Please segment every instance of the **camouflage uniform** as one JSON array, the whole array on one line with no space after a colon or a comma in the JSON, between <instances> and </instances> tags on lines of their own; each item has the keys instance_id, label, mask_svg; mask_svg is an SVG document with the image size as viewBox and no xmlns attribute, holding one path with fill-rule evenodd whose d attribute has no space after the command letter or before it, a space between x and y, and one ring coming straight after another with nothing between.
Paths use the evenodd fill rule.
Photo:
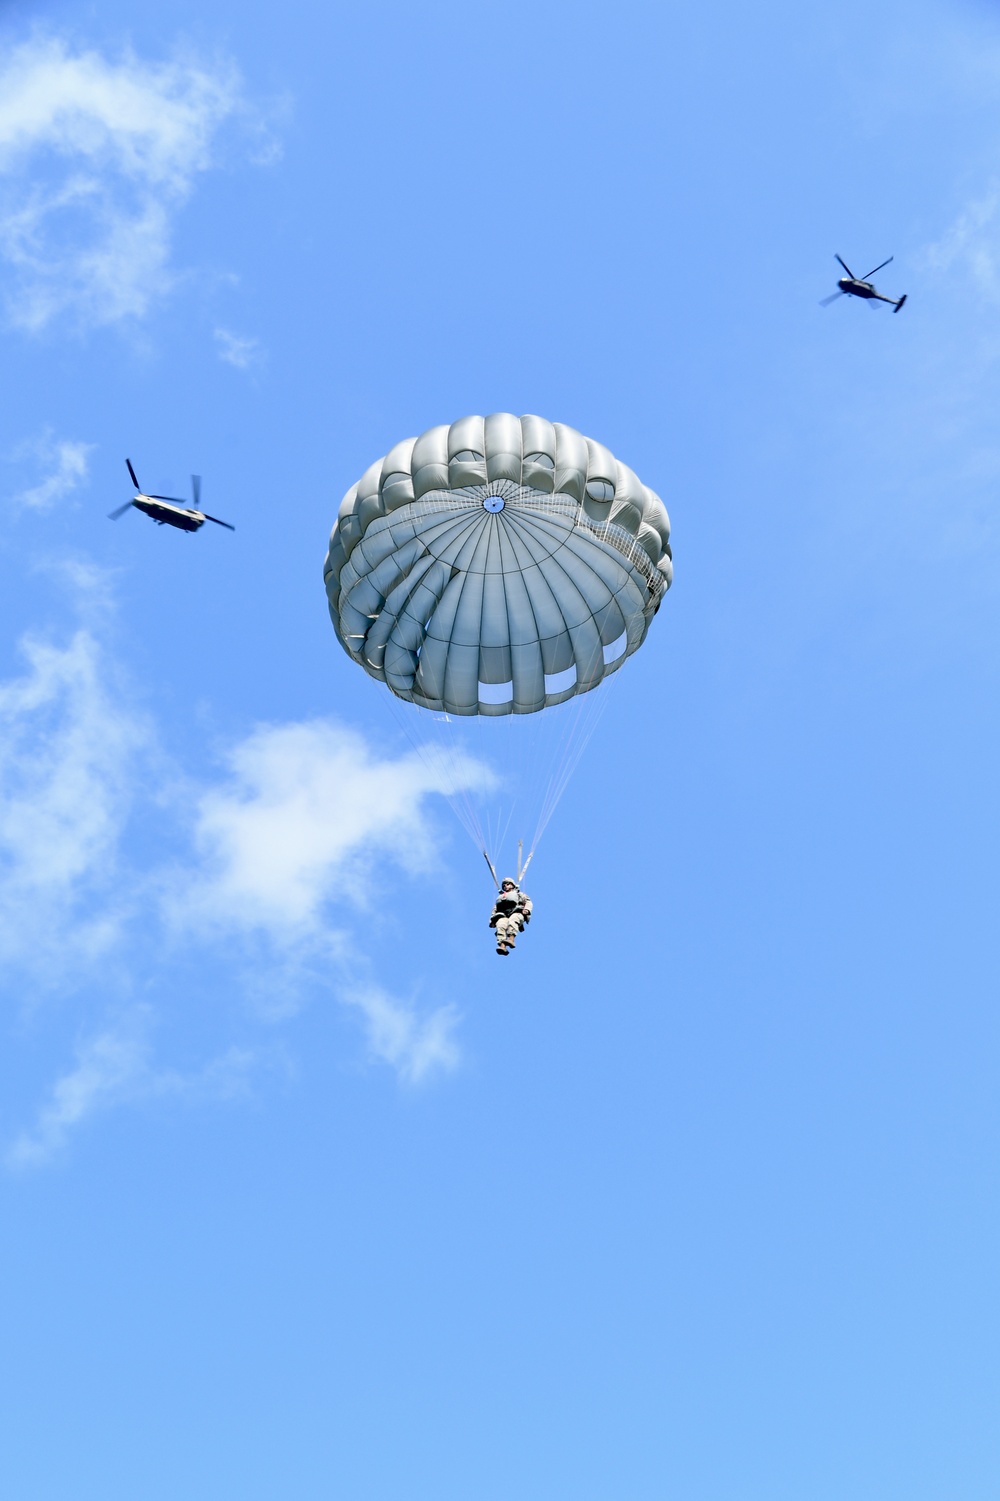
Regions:
<instances>
[{"instance_id":1,"label":"camouflage uniform","mask_svg":"<svg viewBox=\"0 0 1000 1501\"><path fill-rule=\"evenodd\" d=\"M531 899L517 887L508 877L502 885L491 915L490 926L496 930L497 952L503 954L514 948L516 937L530 919L533 906Z\"/></svg>"}]
</instances>

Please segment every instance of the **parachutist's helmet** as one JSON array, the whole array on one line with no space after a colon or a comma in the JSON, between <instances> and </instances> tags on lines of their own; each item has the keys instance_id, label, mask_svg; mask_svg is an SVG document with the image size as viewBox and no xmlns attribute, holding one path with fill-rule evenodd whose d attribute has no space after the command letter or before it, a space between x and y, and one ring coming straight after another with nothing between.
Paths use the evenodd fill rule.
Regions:
<instances>
[{"instance_id":1,"label":"parachutist's helmet","mask_svg":"<svg viewBox=\"0 0 1000 1501\"><path fill-rule=\"evenodd\" d=\"M501 884L501 889L505 890L508 889L516 889L516 882L511 878L504 878Z\"/></svg>"}]
</instances>

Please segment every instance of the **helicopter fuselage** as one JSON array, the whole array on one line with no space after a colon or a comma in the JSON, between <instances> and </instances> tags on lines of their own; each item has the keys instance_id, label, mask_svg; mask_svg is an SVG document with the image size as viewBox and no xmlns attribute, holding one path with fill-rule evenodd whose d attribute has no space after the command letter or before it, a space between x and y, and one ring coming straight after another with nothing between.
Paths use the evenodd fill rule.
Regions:
<instances>
[{"instance_id":1,"label":"helicopter fuselage","mask_svg":"<svg viewBox=\"0 0 1000 1501\"><path fill-rule=\"evenodd\" d=\"M839 279L837 284L840 291L845 294L869 300L876 300L883 301L892 306L897 313L907 299L905 295L897 300L879 293L873 283L857 278L844 277Z\"/></svg>"},{"instance_id":2,"label":"helicopter fuselage","mask_svg":"<svg viewBox=\"0 0 1000 1501\"><path fill-rule=\"evenodd\" d=\"M133 500L132 505L161 525L166 524L188 532L196 532L205 522L206 516L199 511L140 495Z\"/></svg>"}]
</instances>

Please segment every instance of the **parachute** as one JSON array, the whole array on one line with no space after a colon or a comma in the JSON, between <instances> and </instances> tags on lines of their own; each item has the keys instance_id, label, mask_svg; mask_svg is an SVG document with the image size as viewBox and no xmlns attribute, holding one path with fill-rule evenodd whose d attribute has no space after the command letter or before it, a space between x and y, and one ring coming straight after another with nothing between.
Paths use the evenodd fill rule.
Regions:
<instances>
[{"instance_id":1,"label":"parachute","mask_svg":"<svg viewBox=\"0 0 1000 1501\"><path fill-rule=\"evenodd\" d=\"M453 726L465 720L532 719L591 692L639 650L672 579L669 520L662 500L606 448L569 427L534 416L470 416L398 443L346 493L332 532L324 572L331 617L339 641L352 660L400 701L431 712L420 717ZM560 768L550 768L542 802L552 803L552 780L565 778L565 743ZM580 741L577 720L567 738Z\"/></svg>"}]
</instances>

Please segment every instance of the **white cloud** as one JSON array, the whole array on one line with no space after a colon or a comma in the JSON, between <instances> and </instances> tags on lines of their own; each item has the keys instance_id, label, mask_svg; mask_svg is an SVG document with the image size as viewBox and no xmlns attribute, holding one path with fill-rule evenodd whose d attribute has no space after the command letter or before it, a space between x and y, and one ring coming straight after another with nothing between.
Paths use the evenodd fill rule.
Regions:
<instances>
[{"instance_id":1,"label":"white cloud","mask_svg":"<svg viewBox=\"0 0 1000 1501\"><path fill-rule=\"evenodd\" d=\"M72 1132L93 1116L121 1104L165 1096L227 1098L248 1092L251 1073L260 1065L260 1056L252 1049L233 1047L200 1069L186 1075L173 1070L158 1070L153 1066L150 1036L152 1017L149 1007L139 1007L77 1048L75 1066L55 1081L33 1127L18 1134L5 1154L8 1167L21 1170L42 1165L64 1148Z\"/></svg>"},{"instance_id":2,"label":"white cloud","mask_svg":"<svg viewBox=\"0 0 1000 1501\"><path fill-rule=\"evenodd\" d=\"M47 432L39 439L19 450L22 454L29 450L49 472L39 483L18 493L14 498L14 504L28 509L47 510L78 488L87 478L89 466L89 455L93 450L94 444L54 439L51 433Z\"/></svg>"},{"instance_id":3,"label":"white cloud","mask_svg":"<svg viewBox=\"0 0 1000 1501\"><path fill-rule=\"evenodd\" d=\"M100 1034L78 1051L76 1067L56 1081L47 1104L41 1110L35 1127L18 1135L7 1153L8 1166L18 1168L36 1166L47 1160L63 1146L69 1133L91 1115L133 1096L149 1072L149 1044L144 1032L133 1027L126 1031L112 1029Z\"/></svg>"},{"instance_id":4,"label":"white cloud","mask_svg":"<svg viewBox=\"0 0 1000 1501\"><path fill-rule=\"evenodd\" d=\"M255 338L239 336L221 327L215 329L214 334L220 359L241 370L249 369L260 363L262 358L259 342Z\"/></svg>"},{"instance_id":5,"label":"white cloud","mask_svg":"<svg viewBox=\"0 0 1000 1501\"><path fill-rule=\"evenodd\" d=\"M423 811L425 796L489 784L487 768L471 760L452 760L446 766L413 753L397 759L378 758L360 734L328 721L260 727L230 753L228 779L203 793L197 808L195 842L201 857L199 878L189 886L189 895L174 907L175 921L260 929L281 945L322 933L327 901L356 902L364 898L368 869L375 854L388 854L411 872L429 867L434 841Z\"/></svg>"},{"instance_id":6,"label":"white cloud","mask_svg":"<svg viewBox=\"0 0 1000 1501\"><path fill-rule=\"evenodd\" d=\"M435 839L423 809L426 796L492 785L492 775L481 763L457 756L444 762L414 754L395 759L378 758L360 734L328 721L260 727L229 754L229 778L201 795L196 814L195 844L200 860L198 868L171 886L186 893L168 902L173 926L218 934L251 932L271 945L271 960L253 982L271 1014L288 1014L312 973L339 973L338 997L364 1015L371 1055L393 1066L401 1078L414 1083L458 1065L455 1008L445 1006L423 1017L376 985L357 985L347 978L353 963L351 943L331 924L330 907L363 903L369 895L374 859L385 854L414 874L433 864Z\"/></svg>"},{"instance_id":7,"label":"white cloud","mask_svg":"<svg viewBox=\"0 0 1000 1501\"><path fill-rule=\"evenodd\" d=\"M120 918L107 893L118 869L119 843L130 808L136 759L148 744L148 729L138 715L122 707L104 683L105 669L94 635L81 629L64 648L31 638L22 644L30 669L23 677L0 684L0 964L20 969L52 983L78 971L80 965L107 952L119 934Z\"/></svg>"},{"instance_id":8,"label":"white cloud","mask_svg":"<svg viewBox=\"0 0 1000 1501\"><path fill-rule=\"evenodd\" d=\"M994 186L964 209L940 240L926 248L924 255L927 264L933 271L949 273L960 267L964 268L976 287L991 300L1000 299L1000 226L997 219L1000 214L1000 188Z\"/></svg>"},{"instance_id":9,"label":"white cloud","mask_svg":"<svg viewBox=\"0 0 1000 1501\"><path fill-rule=\"evenodd\" d=\"M93 50L73 50L58 37L38 36L9 51L0 71L0 255L9 265L8 317L16 326L37 331L67 311L85 325L102 325L145 314L153 298L168 290L171 217L189 193L197 175L211 165L213 142L222 123L240 108L240 83L232 66L210 68L186 59L156 65L129 52L114 61Z\"/></svg>"},{"instance_id":10,"label":"white cloud","mask_svg":"<svg viewBox=\"0 0 1000 1501\"><path fill-rule=\"evenodd\" d=\"M250 1001L250 1019L274 1025L300 1009L306 997L325 991L363 1019L369 1053L413 1085L458 1066L455 1007L420 1010L369 979L370 961L351 935L352 918L381 889L379 862L389 860L413 876L433 868L437 838L427 812L428 795L491 784L491 773L470 758L385 757L356 732L326 720L260 727L232 748L215 781L184 787L194 811L180 832L188 853L170 865L163 854L126 859L131 829L152 813L161 818L164 786L181 785L175 773L149 777L150 765L164 766L152 731L112 675L95 629L79 629L66 646L31 638L22 643L29 670L0 685L0 976L29 979L35 991L87 992L99 980L102 1008L113 982L121 996L171 984L172 961L200 953ZM241 1088L258 1052L235 1049L193 1075L153 1067L148 1033L156 1012L145 1006L114 1027L94 1030L72 1069L58 1080L34 1127L16 1139L8 1160L21 1168L47 1160L85 1118L123 1102L167 1094L227 1094ZM97 581L84 571L76 581L93 593Z\"/></svg>"},{"instance_id":11,"label":"white cloud","mask_svg":"<svg viewBox=\"0 0 1000 1501\"><path fill-rule=\"evenodd\" d=\"M344 992L341 997L344 1002L358 1008L364 1015L367 1025L369 1048L375 1057L393 1066L405 1081L418 1084L435 1071L452 1071L460 1062L460 1051L453 1035L459 1015L453 1006L444 1006L421 1018L412 1008L395 1000L377 985Z\"/></svg>"}]
</instances>

